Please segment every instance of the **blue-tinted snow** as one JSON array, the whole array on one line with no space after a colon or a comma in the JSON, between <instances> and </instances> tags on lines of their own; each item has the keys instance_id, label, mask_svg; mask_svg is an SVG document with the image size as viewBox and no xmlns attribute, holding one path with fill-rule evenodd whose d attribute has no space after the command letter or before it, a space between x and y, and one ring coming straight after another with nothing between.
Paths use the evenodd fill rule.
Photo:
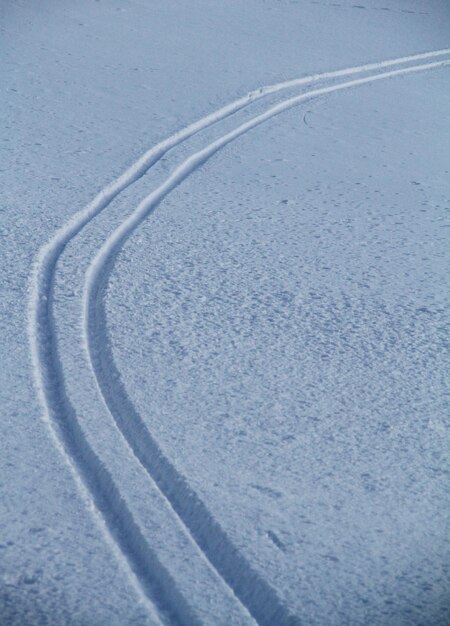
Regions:
<instances>
[{"instance_id":1,"label":"blue-tinted snow","mask_svg":"<svg viewBox=\"0 0 450 626\"><path fill-rule=\"evenodd\" d=\"M311 101L256 129L228 147L176 189L127 243L113 270L106 300L107 336L127 393L161 450L226 535L228 546L236 546L249 572L276 592L279 603L308 624L446 624L449 618L448 533L448 303L448 69L399 78ZM2 341L2 494L0 571L1 617L5 623L146 624L158 621L143 605L126 568L121 566L49 434L34 389L27 328L28 280L38 251L62 224L152 144L258 86L299 76L447 47L450 15L445 2L274 2L116 2L37 3L10 0L1 5L2 154L1 159ZM175 589L201 621L208 623L246 623L250 619L167 504L142 471L98 400L84 363L77 360L78 317L83 273L104 238L181 160L236 124L229 120L180 147L108 208L68 249L62 259L55 291L58 339L68 394L100 454L162 565L172 572ZM265 107L238 114L237 124ZM176 592L166 600L184 607Z\"/></svg>"},{"instance_id":2,"label":"blue-tinted snow","mask_svg":"<svg viewBox=\"0 0 450 626\"><path fill-rule=\"evenodd\" d=\"M246 555L264 571L306 624L372 623L445 623L447 611L448 519L448 315L448 204L446 200L445 113L448 103L443 76L434 75L337 96L308 106L307 127L302 122L303 112L294 111L247 136L175 191L125 248L119 258L108 299L108 321L118 367L141 415L166 451Z\"/></svg>"}]
</instances>

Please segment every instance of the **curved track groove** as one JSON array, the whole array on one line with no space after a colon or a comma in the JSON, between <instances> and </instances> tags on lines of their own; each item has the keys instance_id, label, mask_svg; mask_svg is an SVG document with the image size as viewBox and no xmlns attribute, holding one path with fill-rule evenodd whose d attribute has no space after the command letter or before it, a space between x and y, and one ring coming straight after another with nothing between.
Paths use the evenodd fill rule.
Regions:
<instances>
[{"instance_id":1,"label":"curved track groove","mask_svg":"<svg viewBox=\"0 0 450 626\"><path fill-rule=\"evenodd\" d=\"M120 559L127 568L133 571L138 592L146 594L142 599L150 612L155 612L152 604L156 606L163 622L188 626L200 623L177 588L170 574L159 561L155 553L146 541L121 496L109 472L100 459L91 448L80 426L76 413L65 392L63 374L59 367L47 364L59 363L59 359L52 329L40 328L40 355L46 359L42 362L46 399L50 406L48 418L52 420L52 429L65 456L80 475L84 489L90 493L95 506L95 511L120 549ZM51 302L47 313L51 316ZM46 306L47 301L43 301L42 306Z\"/></svg>"},{"instance_id":2,"label":"curved track groove","mask_svg":"<svg viewBox=\"0 0 450 626\"><path fill-rule=\"evenodd\" d=\"M169 150L195 134L229 116L256 100L282 89L423 59L446 55L450 50L441 50L422 54L325 73L281 83L254 91L183 129L147 152L114 181L99 192L94 200L64 225L40 251L31 276L28 330L30 339L32 364L37 392L44 411L43 416L57 447L74 473L77 484L85 499L94 503L94 513L117 557L128 571L135 573L134 582L136 587L142 590L141 598L152 613L154 601L163 615L174 622L195 623L195 618L173 585L170 577L146 543L113 482L112 477L89 445L77 418L76 411L69 401L65 390L63 374L58 353L53 308L53 288L58 260L68 244L90 221L110 204L118 194L136 181ZM165 195L192 171L224 145L247 130L227 135L228 139L203 156L191 169L187 168L181 178L165 191ZM114 243L117 248L138 224ZM147 215L162 198L162 196L146 211ZM161 471L170 480L170 471L166 468ZM189 528L188 513L184 512L184 521ZM175 481L185 485L184 478L178 477ZM169 485L166 494L174 501Z\"/></svg>"},{"instance_id":3,"label":"curved track groove","mask_svg":"<svg viewBox=\"0 0 450 626\"><path fill-rule=\"evenodd\" d=\"M102 291L106 286L117 253L131 234L168 194L223 147L262 123L308 99L401 75L433 69L449 65L449 59L391 71L318 89L287 99L236 128L189 157L173 171L163 184L144 199L130 216L113 233L105 242L87 270L83 298L83 324L85 345L100 392L118 427L121 431L138 459L166 497L175 512L212 565L232 589L236 595L260 624L293 624L297 621L282 604L274 591L256 572L236 548L195 492L191 490L185 479L164 455L128 396L110 350L106 329L106 319Z\"/></svg>"}]
</instances>

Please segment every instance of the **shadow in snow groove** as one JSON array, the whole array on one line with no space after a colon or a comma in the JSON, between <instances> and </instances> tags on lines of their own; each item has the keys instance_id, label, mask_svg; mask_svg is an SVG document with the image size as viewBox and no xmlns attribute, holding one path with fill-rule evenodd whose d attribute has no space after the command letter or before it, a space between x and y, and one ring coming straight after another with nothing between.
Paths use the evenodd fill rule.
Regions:
<instances>
[{"instance_id":1,"label":"shadow in snow groove","mask_svg":"<svg viewBox=\"0 0 450 626\"><path fill-rule=\"evenodd\" d=\"M165 569L143 536L119 492L109 472L90 446L80 426L75 410L66 394L55 338L55 330L52 323L52 296L49 301L43 301L40 320L42 334L40 345L42 367L45 369L46 393L53 420L66 453L72 458L87 487L111 534L130 563L146 594L159 610L163 621L182 626L201 623L179 591L169 572ZM52 281L55 269L55 265L49 269L48 278ZM51 284L49 284L49 293L53 296Z\"/></svg>"},{"instance_id":2,"label":"shadow in snow groove","mask_svg":"<svg viewBox=\"0 0 450 626\"><path fill-rule=\"evenodd\" d=\"M106 331L104 301L100 294L107 283L112 267L111 263L101 281L97 283L90 310L90 344L93 348L91 358L102 394L117 425L124 435L134 453L189 531L197 544L212 565L260 625L295 626L300 624L299 619L290 612L282 603L273 588L253 569L248 561L238 550L196 493L163 453L127 394L111 352Z\"/></svg>"}]
</instances>

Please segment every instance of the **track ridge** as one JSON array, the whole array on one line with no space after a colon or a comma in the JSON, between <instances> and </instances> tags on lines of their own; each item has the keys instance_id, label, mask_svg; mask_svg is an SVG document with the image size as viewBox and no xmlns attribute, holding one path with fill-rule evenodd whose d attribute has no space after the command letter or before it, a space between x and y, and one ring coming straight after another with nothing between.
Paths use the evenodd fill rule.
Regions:
<instances>
[{"instance_id":1,"label":"track ridge","mask_svg":"<svg viewBox=\"0 0 450 626\"><path fill-rule=\"evenodd\" d=\"M186 159L169 176L164 183L142 200L135 210L112 234L104 243L90 265L86 275L83 297L83 317L84 343L99 390L109 411L138 459L166 497L175 512L212 565L260 624L283 624L296 623L294 618L280 602L275 592L253 569L239 552L197 495L164 455L130 399L122 382L111 352L106 331L106 318L102 290L106 287L117 253L131 234L168 194L223 147L262 123L306 100L316 97L401 75L434 69L450 64L450 59L436 62L412 66L313 90L281 102L222 136Z\"/></svg>"},{"instance_id":2,"label":"track ridge","mask_svg":"<svg viewBox=\"0 0 450 626\"><path fill-rule=\"evenodd\" d=\"M101 190L87 206L72 217L40 250L31 274L28 324L33 372L38 396L44 411L43 418L58 449L68 464L84 499L88 502L92 499L94 506L93 512L117 558L129 572L136 588L142 589L141 600L152 614L155 601L163 616L176 621L176 607L182 623L185 618L190 619L189 608L173 587L171 596L163 589L160 595L158 577L171 588L170 574L162 570L157 558L145 543L135 522L115 486L110 474L89 445L65 390L64 378L58 353L53 307L53 289L58 260L71 240L125 189L136 181L169 150L200 131L224 119L251 103L269 94L286 88L350 74L368 71L415 60L442 56L450 51L446 49L337 71L324 73L280 83L254 91L179 131L144 154L120 176ZM133 528L132 538L128 540L125 528ZM193 615L191 623L196 623Z\"/></svg>"}]
</instances>

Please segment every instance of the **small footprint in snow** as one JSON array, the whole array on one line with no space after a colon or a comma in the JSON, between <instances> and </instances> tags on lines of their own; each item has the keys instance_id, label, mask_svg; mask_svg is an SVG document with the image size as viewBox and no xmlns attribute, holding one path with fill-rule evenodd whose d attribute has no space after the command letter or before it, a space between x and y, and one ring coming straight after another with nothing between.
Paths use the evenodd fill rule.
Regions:
<instances>
[{"instance_id":1,"label":"small footprint in snow","mask_svg":"<svg viewBox=\"0 0 450 626\"><path fill-rule=\"evenodd\" d=\"M275 545L279 549L284 552L286 551L286 547L285 545L274 532L270 531L266 531L268 536Z\"/></svg>"}]
</instances>

